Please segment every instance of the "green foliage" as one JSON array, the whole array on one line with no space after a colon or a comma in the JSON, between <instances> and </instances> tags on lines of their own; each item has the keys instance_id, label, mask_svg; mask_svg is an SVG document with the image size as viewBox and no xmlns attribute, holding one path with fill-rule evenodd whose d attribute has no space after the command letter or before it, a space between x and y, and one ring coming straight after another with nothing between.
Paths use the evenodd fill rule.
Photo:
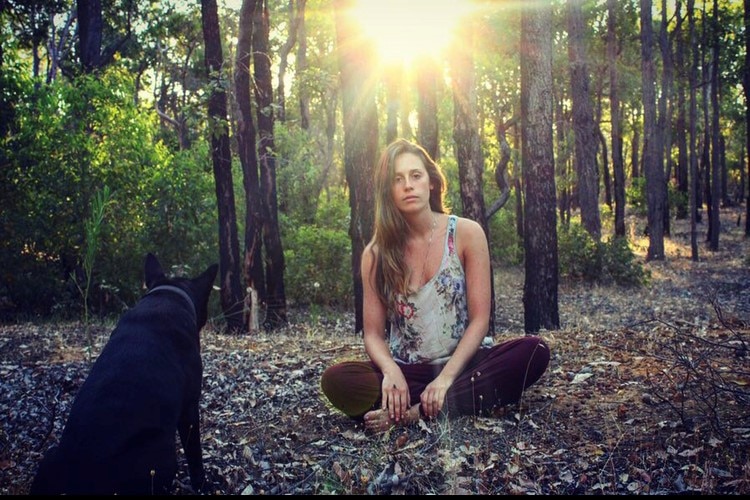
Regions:
<instances>
[{"instance_id":1,"label":"green foliage","mask_svg":"<svg viewBox=\"0 0 750 500\"><path fill-rule=\"evenodd\" d=\"M636 259L625 238L613 238L607 241L596 241L589 234L578 222L571 222L568 226L559 225L558 230L558 248L560 276L592 282L600 284L615 284L623 286L638 286L646 284L648 280L648 274Z\"/></svg>"},{"instance_id":2,"label":"green foliage","mask_svg":"<svg viewBox=\"0 0 750 500\"><path fill-rule=\"evenodd\" d=\"M626 187L626 201L628 206L639 216L645 216L647 212L646 182L644 177L637 177L632 179L630 185Z\"/></svg>"},{"instance_id":3,"label":"green foliage","mask_svg":"<svg viewBox=\"0 0 750 500\"><path fill-rule=\"evenodd\" d=\"M496 213L489 222L490 227L489 231L490 239L489 244L492 261L505 265L515 265L520 264L523 260L523 243L518 235L516 227L515 204L515 194L512 193L505 206Z\"/></svg>"},{"instance_id":4,"label":"green foliage","mask_svg":"<svg viewBox=\"0 0 750 500\"><path fill-rule=\"evenodd\" d=\"M96 283L91 284L91 308L101 313L118 312L137 299L142 290L143 255L152 250L166 261L203 268L206 262L215 260L215 197L205 144L175 156L155 138L158 132L158 121L154 113L137 107L133 98L134 85L130 76L116 67L97 76L83 76L71 82L59 79L51 84L34 86L32 81L17 81L24 97L16 102L14 127L17 132L5 140L7 155L2 173L5 192L13 201L0 214L7 237L0 248L0 266L6 270L0 282L0 294L17 309L38 315L56 311L68 315L76 310L77 291L68 279L72 273L83 280L87 242L85 219L96 193L106 186L116 187L118 201L112 205L108 224L100 228Z\"/></svg>"},{"instance_id":5,"label":"green foliage","mask_svg":"<svg viewBox=\"0 0 750 500\"><path fill-rule=\"evenodd\" d=\"M285 285L288 301L305 305L313 304L352 307L351 299L353 295L351 272L351 243L346 231L322 227L315 225L299 225L284 235Z\"/></svg>"}]
</instances>

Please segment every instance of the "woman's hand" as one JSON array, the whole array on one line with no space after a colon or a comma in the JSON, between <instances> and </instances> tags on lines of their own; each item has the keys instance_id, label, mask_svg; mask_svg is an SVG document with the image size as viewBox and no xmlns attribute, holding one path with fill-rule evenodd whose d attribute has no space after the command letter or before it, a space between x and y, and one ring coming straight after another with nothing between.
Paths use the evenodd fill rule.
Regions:
<instances>
[{"instance_id":1,"label":"woman's hand","mask_svg":"<svg viewBox=\"0 0 750 500\"><path fill-rule=\"evenodd\" d=\"M446 394L451 384L443 377L440 375L429 384L427 386L420 396L420 401L425 415L429 418L436 418L444 406Z\"/></svg>"},{"instance_id":2,"label":"woman's hand","mask_svg":"<svg viewBox=\"0 0 750 500\"><path fill-rule=\"evenodd\" d=\"M399 369L397 374L384 374L382 386L382 400L381 405L389 414L391 420L395 422L399 422L405 417L410 405L410 395L408 385L402 373Z\"/></svg>"}]
</instances>

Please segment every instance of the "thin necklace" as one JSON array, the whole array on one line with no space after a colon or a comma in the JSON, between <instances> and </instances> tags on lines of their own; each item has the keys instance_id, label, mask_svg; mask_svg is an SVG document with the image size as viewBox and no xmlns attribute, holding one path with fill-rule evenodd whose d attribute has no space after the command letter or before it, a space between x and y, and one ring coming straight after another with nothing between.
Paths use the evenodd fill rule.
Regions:
<instances>
[{"instance_id":1,"label":"thin necklace","mask_svg":"<svg viewBox=\"0 0 750 500\"><path fill-rule=\"evenodd\" d=\"M422 268L421 278L426 284L427 278L425 272L427 262L432 242L436 226L436 217L433 211L432 214L432 225L430 235L428 241Z\"/></svg>"}]
</instances>

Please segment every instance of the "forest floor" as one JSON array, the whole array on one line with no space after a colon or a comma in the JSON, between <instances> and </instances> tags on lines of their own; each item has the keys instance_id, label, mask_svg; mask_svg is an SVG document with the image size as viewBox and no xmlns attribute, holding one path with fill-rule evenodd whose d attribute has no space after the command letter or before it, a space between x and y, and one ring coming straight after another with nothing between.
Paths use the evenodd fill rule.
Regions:
<instances>
[{"instance_id":1,"label":"forest floor","mask_svg":"<svg viewBox=\"0 0 750 500\"><path fill-rule=\"evenodd\" d=\"M347 358L365 358L360 337L353 333L353 315L318 310L290 311L290 325L282 331L241 336L223 335L212 322L202 332L204 379L201 416L204 462L215 494L750 494L750 241L744 237L744 208L724 209L719 251L711 252L705 246L705 223L698 226L700 261L691 261L688 221L675 221L666 243L667 259L646 264L642 221L631 221L633 247L651 278L648 286L629 288L564 281L559 286L560 330L540 332L550 345L552 356L548 370L517 404L499 410L494 418L464 417L430 422L377 435L367 433L327 405L319 391L319 376L328 365ZM26 494L42 453L58 440L75 393L88 373L87 338L80 323L27 322L0 326L0 495ZM523 268L496 268L496 337L498 341L523 334ZM92 355L98 354L114 324L94 325ZM175 493L191 493L182 452Z\"/></svg>"}]
</instances>

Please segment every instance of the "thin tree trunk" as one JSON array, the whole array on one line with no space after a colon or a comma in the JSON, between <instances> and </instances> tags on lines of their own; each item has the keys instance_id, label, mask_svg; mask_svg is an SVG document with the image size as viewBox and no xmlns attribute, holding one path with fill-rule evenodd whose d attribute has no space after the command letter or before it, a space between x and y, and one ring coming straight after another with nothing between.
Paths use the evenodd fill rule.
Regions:
<instances>
[{"instance_id":1,"label":"thin tree trunk","mask_svg":"<svg viewBox=\"0 0 750 500\"><path fill-rule=\"evenodd\" d=\"M278 207L276 183L276 164L275 159L276 151L274 137L274 116L270 54L268 46L269 36L269 13L267 0L256 0L254 16L252 41L255 85L256 111L259 139L257 144L262 202L264 207L263 240L265 251L266 293L266 326L272 329L286 324L286 300L284 282L284 258L278 222Z\"/></svg>"},{"instance_id":2,"label":"thin tree trunk","mask_svg":"<svg viewBox=\"0 0 750 500\"><path fill-rule=\"evenodd\" d=\"M552 121L553 114L552 49L552 8L549 1L540 1L521 6L521 105L522 127L522 157L525 198L524 237L525 252L524 313L524 326L527 333L537 332L542 329L553 330L559 329L557 233L555 211L556 204Z\"/></svg>"},{"instance_id":3,"label":"thin tree trunk","mask_svg":"<svg viewBox=\"0 0 750 500\"><path fill-rule=\"evenodd\" d=\"M745 97L746 142L747 164L747 176L746 176L748 187L746 202L745 236L750 238L750 0L744 0L744 16L745 38L745 69L743 77L743 85Z\"/></svg>"},{"instance_id":4,"label":"thin tree trunk","mask_svg":"<svg viewBox=\"0 0 750 500\"><path fill-rule=\"evenodd\" d=\"M697 154L697 94L696 90L697 80L697 72L699 56L695 31L694 8L694 0L687 0L687 12L689 24L689 44L692 56L692 62L688 70L690 97L689 122L690 136L689 152L690 174L690 205L691 259L696 262L700 259L697 239L697 226L698 206L699 180Z\"/></svg>"},{"instance_id":5,"label":"thin tree trunk","mask_svg":"<svg viewBox=\"0 0 750 500\"><path fill-rule=\"evenodd\" d=\"M686 121L686 102L684 78L677 78L677 103L676 134L678 153L676 173L678 192L687 199L689 195L689 167L687 137L688 133ZM685 46L683 42L683 25L684 19L681 13L682 2L678 0L676 4L676 24L674 35L676 39L675 64L679 72L686 72L691 70L685 65ZM676 218L683 219L688 216L687 207L681 202L677 204Z\"/></svg>"},{"instance_id":6,"label":"thin tree trunk","mask_svg":"<svg viewBox=\"0 0 750 500\"><path fill-rule=\"evenodd\" d=\"M673 71L672 48L668 33L667 0L661 0L662 18L659 41L662 57L662 87L659 102L659 115L657 123L657 130L659 134L660 150L660 166L664 160L665 170L663 189L665 202L663 214L664 218L663 225L664 236L670 235L670 215L668 199L668 186L671 175L672 167L671 153L672 149L671 119L673 105L672 101Z\"/></svg>"},{"instance_id":7,"label":"thin tree trunk","mask_svg":"<svg viewBox=\"0 0 750 500\"><path fill-rule=\"evenodd\" d=\"M238 332L243 330L243 296L241 286L238 233L236 223L235 203L231 167L231 155L228 131L227 98L222 83L223 58L216 0L201 0L202 25L205 44L205 64L211 91L208 103L209 130L211 130L211 153L216 190L218 214L220 265L220 300L228 332Z\"/></svg>"},{"instance_id":8,"label":"thin tree trunk","mask_svg":"<svg viewBox=\"0 0 750 500\"><path fill-rule=\"evenodd\" d=\"M245 220L243 273L246 287L255 291L261 301L266 296L266 292L262 251L262 230L263 220L260 193L259 169L256 148L256 131L253 115L251 95L252 85L250 67L252 60L252 23L256 4L255 0L243 0L240 13L235 70L235 97L237 105L237 134L238 152L243 174L243 185L245 193ZM246 329L250 332L250 310L244 310L244 319Z\"/></svg>"},{"instance_id":9,"label":"thin tree trunk","mask_svg":"<svg viewBox=\"0 0 750 500\"><path fill-rule=\"evenodd\" d=\"M614 180L614 193L615 215L614 232L617 237L626 237L625 216L625 177L622 147L622 137L621 116L619 96L619 77L617 69L618 52L616 26L617 0L607 0L608 13L607 28L607 48L610 82L610 104L612 152L612 157Z\"/></svg>"},{"instance_id":10,"label":"thin tree trunk","mask_svg":"<svg viewBox=\"0 0 750 500\"><path fill-rule=\"evenodd\" d=\"M353 19L347 14L352 4L352 0L334 0L335 21L341 82L344 131L344 165L350 192L350 210L351 214L349 232L352 243L352 270L355 306L355 332L361 332L363 325L363 293L360 264L363 250L371 238L373 231L373 170L378 151L378 127L375 91L371 83L373 60L372 47L361 37L361 29L356 29Z\"/></svg>"},{"instance_id":11,"label":"thin tree trunk","mask_svg":"<svg viewBox=\"0 0 750 500\"><path fill-rule=\"evenodd\" d=\"M574 160L577 177L577 189L582 225L595 241L599 241L601 237L601 224L599 210L599 175L597 163L597 150L598 142L590 93L584 29L585 23L582 5L583 0L568 0L567 5L569 42L568 46L572 99L572 116L575 144Z\"/></svg>"},{"instance_id":12,"label":"thin tree trunk","mask_svg":"<svg viewBox=\"0 0 750 500\"><path fill-rule=\"evenodd\" d=\"M664 176L659 149L658 135L656 128L656 107L655 72L653 54L652 6L651 0L641 0L641 43L642 65L643 104L644 112L644 153L643 164L646 182L649 247L647 251L647 260L661 260L665 259L664 248L664 235L663 218L665 201L664 196Z\"/></svg>"},{"instance_id":13,"label":"thin tree trunk","mask_svg":"<svg viewBox=\"0 0 750 500\"><path fill-rule=\"evenodd\" d=\"M489 242L489 225L485 215L486 210L483 192L483 180L484 162L477 118L477 101L473 51L474 41L473 32L474 26L468 24L462 33L460 46L454 47L451 64L454 110L454 137L458 166L463 215L479 223L482 227ZM494 280L491 280L491 298L490 335L494 335Z\"/></svg>"},{"instance_id":14,"label":"thin tree trunk","mask_svg":"<svg viewBox=\"0 0 750 500\"><path fill-rule=\"evenodd\" d=\"M440 154L439 145L437 110L437 94L438 68L437 63L433 57L425 57L418 62L417 71L418 113L418 142L430 155L435 161L439 161Z\"/></svg>"},{"instance_id":15,"label":"thin tree trunk","mask_svg":"<svg viewBox=\"0 0 750 500\"><path fill-rule=\"evenodd\" d=\"M709 240L709 249L713 251L719 251L720 219L721 184L720 138L720 125L719 120L720 112L718 94L719 96L719 48L720 38L717 32L713 29L712 41L711 84L710 92L712 116L711 133L711 161L712 165L711 172L711 217ZM718 0L713 1L713 20L714 26L719 27L718 8Z\"/></svg>"}]
</instances>

